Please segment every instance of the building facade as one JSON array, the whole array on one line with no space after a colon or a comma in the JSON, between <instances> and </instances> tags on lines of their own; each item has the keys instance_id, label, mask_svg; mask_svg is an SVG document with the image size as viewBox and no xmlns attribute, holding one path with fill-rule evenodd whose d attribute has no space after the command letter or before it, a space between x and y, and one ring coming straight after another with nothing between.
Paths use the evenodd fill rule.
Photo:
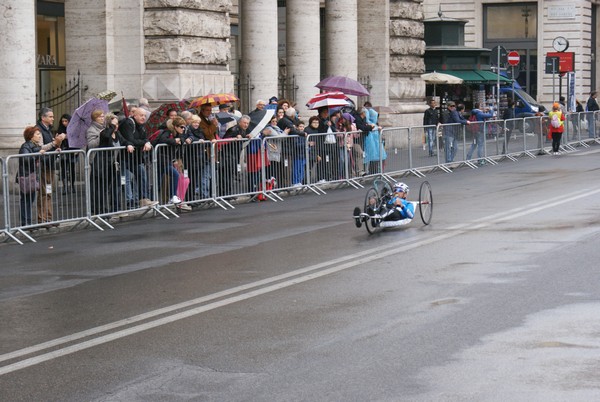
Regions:
<instances>
[{"instance_id":1,"label":"building facade","mask_svg":"<svg viewBox=\"0 0 600 402\"><path fill-rule=\"evenodd\" d=\"M22 142L23 127L35 123L40 102L61 92L74 77L80 77L81 101L107 90L113 90L127 98L147 98L155 105L171 100L195 97L214 92L239 92L243 102L242 109L252 109L256 100L282 94L297 103L301 114L309 115L303 104L319 90L313 86L327 75L342 75L367 81L371 92L370 101L375 105L387 107L384 118L391 124L406 125L418 123L426 87L419 76L424 70L423 6L420 0L235 0L136 0L125 2L114 0L4 0L0 8L5 19L0 31L7 44L0 50L2 71L0 78L0 148L4 153L17 149Z\"/></svg>"},{"instance_id":2,"label":"building facade","mask_svg":"<svg viewBox=\"0 0 600 402\"><path fill-rule=\"evenodd\" d=\"M519 83L529 93L542 103L548 105L558 98L559 90L556 85L562 84L562 94L567 95L567 80L545 72L545 64L547 53L557 53L556 38L565 38L568 42L568 48L564 51L574 53L574 94L577 99L585 101L591 90L595 90L599 78L596 58L598 38L598 2L591 0L573 0L568 2L556 0L522 1L504 0L500 1L474 0L423 0L424 18L435 18L440 11L447 17L468 20L465 29L465 46L490 49L501 45L509 51L517 51L520 56L520 62L516 74Z\"/></svg>"}]
</instances>

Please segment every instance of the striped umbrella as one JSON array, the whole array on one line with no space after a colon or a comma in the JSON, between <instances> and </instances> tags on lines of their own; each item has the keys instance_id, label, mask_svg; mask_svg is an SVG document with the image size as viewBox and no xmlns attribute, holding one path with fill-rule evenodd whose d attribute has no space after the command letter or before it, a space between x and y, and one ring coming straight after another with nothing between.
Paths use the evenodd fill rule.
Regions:
<instances>
[{"instance_id":1,"label":"striped umbrella","mask_svg":"<svg viewBox=\"0 0 600 402\"><path fill-rule=\"evenodd\" d=\"M195 99L191 102L190 107L193 108L198 108L203 105L208 104L214 106L227 103L238 102L240 99L233 94L229 93L220 93L218 94L209 94Z\"/></svg>"},{"instance_id":2,"label":"striped umbrella","mask_svg":"<svg viewBox=\"0 0 600 402\"><path fill-rule=\"evenodd\" d=\"M306 105L309 109L313 110L322 107L327 107L346 106L350 104L347 100L347 96L342 92L325 92L316 95L308 101Z\"/></svg>"}]
</instances>

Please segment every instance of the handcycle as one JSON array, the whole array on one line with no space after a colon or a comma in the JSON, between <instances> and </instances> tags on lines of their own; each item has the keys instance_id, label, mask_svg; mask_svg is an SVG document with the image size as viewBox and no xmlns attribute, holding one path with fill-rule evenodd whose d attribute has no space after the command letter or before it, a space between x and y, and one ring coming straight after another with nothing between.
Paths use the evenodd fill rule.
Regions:
<instances>
[{"instance_id":1,"label":"handcycle","mask_svg":"<svg viewBox=\"0 0 600 402\"><path fill-rule=\"evenodd\" d=\"M353 217L357 227L361 227L363 223L370 235L385 228L391 228L403 226L412 222L413 218L408 218L397 220L384 220L382 215L387 209L387 205L393 196L393 192L392 188L388 182L382 178L376 178L373 183L373 187L369 188L366 194L364 205L362 212L359 206L354 209ZM433 207L433 200L431 186L428 181L423 181L420 186L419 191L419 197L418 201L408 201L413 204L415 211L419 209L419 214L424 225L429 225L432 219Z\"/></svg>"}]
</instances>

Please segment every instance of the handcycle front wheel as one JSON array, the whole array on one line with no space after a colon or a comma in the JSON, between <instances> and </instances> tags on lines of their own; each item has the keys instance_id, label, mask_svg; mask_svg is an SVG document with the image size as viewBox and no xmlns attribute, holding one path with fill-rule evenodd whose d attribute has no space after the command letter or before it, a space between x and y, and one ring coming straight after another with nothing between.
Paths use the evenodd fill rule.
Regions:
<instances>
[{"instance_id":1,"label":"handcycle front wheel","mask_svg":"<svg viewBox=\"0 0 600 402\"><path fill-rule=\"evenodd\" d=\"M380 200L378 192L375 188L370 188L367 192L365 198L364 209L363 211L369 215L372 216L379 213L380 205ZM372 234L380 230L379 223L372 218L370 218L365 221L365 225L368 232Z\"/></svg>"},{"instance_id":2,"label":"handcycle front wheel","mask_svg":"<svg viewBox=\"0 0 600 402\"><path fill-rule=\"evenodd\" d=\"M433 209L433 200L431 186L428 181L421 182L419 193L419 208L421 219L424 225L429 225L431 221Z\"/></svg>"}]
</instances>

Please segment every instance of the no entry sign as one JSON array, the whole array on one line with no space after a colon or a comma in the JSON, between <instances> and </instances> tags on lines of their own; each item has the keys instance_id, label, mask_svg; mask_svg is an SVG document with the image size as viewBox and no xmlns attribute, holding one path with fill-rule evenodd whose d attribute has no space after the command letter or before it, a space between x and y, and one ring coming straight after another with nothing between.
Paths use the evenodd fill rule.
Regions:
<instances>
[{"instance_id":1,"label":"no entry sign","mask_svg":"<svg viewBox=\"0 0 600 402\"><path fill-rule=\"evenodd\" d=\"M519 65L520 61L520 57L518 53L519 52L514 51L510 51L507 56L508 64L512 66L516 66Z\"/></svg>"}]
</instances>

